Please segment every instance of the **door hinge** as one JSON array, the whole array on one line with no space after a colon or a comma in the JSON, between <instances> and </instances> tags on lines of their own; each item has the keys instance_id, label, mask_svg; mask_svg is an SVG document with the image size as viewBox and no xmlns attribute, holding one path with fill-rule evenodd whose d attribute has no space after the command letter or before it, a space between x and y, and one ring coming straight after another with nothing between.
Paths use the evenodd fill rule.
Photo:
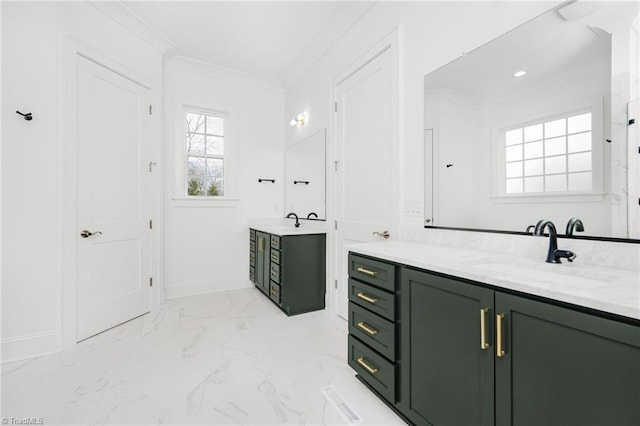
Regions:
<instances>
[{"instance_id":1,"label":"door hinge","mask_svg":"<svg viewBox=\"0 0 640 426\"><path fill-rule=\"evenodd\" d=\"M338 170L338 162L336 159L334 162L334 171L337 172Z\"/></svg>"},{"instance_id":2,"label":"door hinge","mask_svg":"<svg viewBox=\"0 0 640 426\"><path fill-rule=\"evenodd\" d=\"M153 166L154 166L158 163L154 162L149 162L149 172L152 172L153 170Z\"/></svg>"},{"instance_id":3,"label":"door hinge","mask_svg":"<svg viewBox=\"0 0 640 426\"><path fill-rule=\"evenodd\" d=\"M334 222L334 229L337 230L338 228L338 222L336 219Z\"/></svg>"},{"instance_id":4,"label":"door hinge","mask_svg":"<svg viewBox=\"0 0 640 426\"><path fill-rule=\"evenodd\" d=\"M152 105L149 105L149 115L152 115Z\"/></svg>"},{"instance_id":5,"label":"door hinge","mask_svg":"<svg viewBox=\"0 0 640 426\"><path fill-rule=\"evenodd\" d=\"M149 286L152 287L153 287L153 279L151 276L149 279Z\"/></svg>"},{"instance_id":6,"label":"door hinge","mask_svg":"<svg viewBox=\"0 0 640 426\"><path fill-rule=\"evenodd\" d=\"M334 281L334 288L337 289L338 287L338 281L336 278Z\"/></svg>"},{"instance_id":7,"label":"door hinge","mask_svg":"<svg viewBox=\"0 0 640 426\"><path fill-rule=\"evenodd\" d=\"M151 218L149 221L149 229L153 229L153 223Z\"/></svg>"},{"instance_id":8,"label":"door hinge","mask_svg":"<svg viewBox=\"0 0 640 426\"><path fill-rule=\"evenodd\" d=\"M635 119L633 118L631 119L629 119L628 122L628 126L630 126L634 124L635 124Z\"/></svg>"},{"instance_id":9,"label":"door hinge","mask_svg":"<svg viewBox=\"0 0 640 426\"><path fill-rule=\"evenodd\" d=\"M334 112L337 112L338 108L338 106L337 102L334 102Z\"/></svg>"}]
</instances>

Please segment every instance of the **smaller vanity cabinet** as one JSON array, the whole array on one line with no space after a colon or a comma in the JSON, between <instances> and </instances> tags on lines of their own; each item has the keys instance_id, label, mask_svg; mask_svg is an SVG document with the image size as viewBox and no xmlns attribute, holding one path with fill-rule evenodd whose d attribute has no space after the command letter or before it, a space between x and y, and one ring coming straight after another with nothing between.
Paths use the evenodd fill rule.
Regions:
<instances>
[{"instance_id":1,"label":"smaller vanity cabinet","mask_svg":"<svg viewBox=\"0 0 640 426\"><path fill-rule=\"evenodd\" d=\"M326 234L311 234L277 235L250 228L250 278L257 287L288 315L292 315L324 309L325 305L326 281Z\"/></svg>"},{"instance_id":2,"label":"smaller vanity cabinet","mask_svg":"<svg viewBox=\"0 0 640 426\"><path fill-rule=\"evenodd\" d=\"M392 404L396 401L397 375L397 354L396 293L396 272L393 264L349 253L349 282L349 313L348 362L362 380Z\"/></svg>"}]
</instances>

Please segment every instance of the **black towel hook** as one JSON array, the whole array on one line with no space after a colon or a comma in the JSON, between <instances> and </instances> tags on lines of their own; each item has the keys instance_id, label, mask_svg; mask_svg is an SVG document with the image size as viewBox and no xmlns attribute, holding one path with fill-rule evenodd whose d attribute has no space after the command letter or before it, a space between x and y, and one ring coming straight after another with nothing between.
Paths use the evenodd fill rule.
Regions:
<instances>
[{"instance_id":1,"label":"black towel hook","mask_svg":"<svg viewBox=\"0 0 640 426\"><path fill-rule=\"evenodd\" d=\"M26 113L26 114L19 112L21 111L16 111L16 113L22 116L23 116L26 121L31 121L33 119L32 114L33 113Z\"/></svg>"}]
</instances>

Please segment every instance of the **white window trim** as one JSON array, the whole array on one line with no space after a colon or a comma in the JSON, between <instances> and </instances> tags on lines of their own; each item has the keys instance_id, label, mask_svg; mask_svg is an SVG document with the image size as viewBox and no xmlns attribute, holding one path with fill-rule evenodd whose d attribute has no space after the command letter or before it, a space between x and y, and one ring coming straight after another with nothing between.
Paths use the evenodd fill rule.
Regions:
<instances>
[{"instance_id":1,"label":"white window trim","mask_svg":"<svg viewBox=\"0 0 640 426\"><path fill-rule=\"evenodd\" d=\"M492 193L491 200L496 203L586 202L601 201L606 194L604 187L605 180L604 171L604 110L603 106L604 100L601 96L590 100L569 104L555 110L550 110L535 116L531 116L528 120L512 121L503 123L493 126L491 131L492 145ZM506 181L504 139L504 129L523 127L565 116L588 111L592 112L592 191L577 191L558 193L528 193L506 194Z\"/></svg>"},{"instance_id":2,"label":"white window trim","mask_svg":"<svg viewBox=\"0 0 640 426\"><path fill-rule=\"evenodd\" d=\"M237 149L234 140L233 111L229 106L216 105L196 100L180 99L175 102L174 118L175 134L175 156L174 191L173 204L177 207L217 207L222 208L237 207L239 203L236 193L236 187L237 181L235 172L236 166L235 162ZM185 116L186 112L195 112L225 117L224 150L224 196L187 196L187 173L186 169L187 157L185 146Z\"/></svg>"}]
</instances>

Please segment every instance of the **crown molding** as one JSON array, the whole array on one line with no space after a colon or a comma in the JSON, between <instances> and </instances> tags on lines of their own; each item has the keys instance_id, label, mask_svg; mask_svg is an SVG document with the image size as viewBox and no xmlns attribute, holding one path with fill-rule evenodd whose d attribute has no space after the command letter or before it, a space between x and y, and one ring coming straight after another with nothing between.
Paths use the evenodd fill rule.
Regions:
<instances>
[{"instance_id":1,"label":"crown molding","mask_svg":"<svg viewBox=\"0 0 640 426\"><path fill-rule=\"evenodd\" d=\"M88 3L109 17L139 38L144 41L157 51L164 55L176 49L176 44L149 24L143 19L119 1L100 1L90 0Z\"/></svg>"}]
</instances>

